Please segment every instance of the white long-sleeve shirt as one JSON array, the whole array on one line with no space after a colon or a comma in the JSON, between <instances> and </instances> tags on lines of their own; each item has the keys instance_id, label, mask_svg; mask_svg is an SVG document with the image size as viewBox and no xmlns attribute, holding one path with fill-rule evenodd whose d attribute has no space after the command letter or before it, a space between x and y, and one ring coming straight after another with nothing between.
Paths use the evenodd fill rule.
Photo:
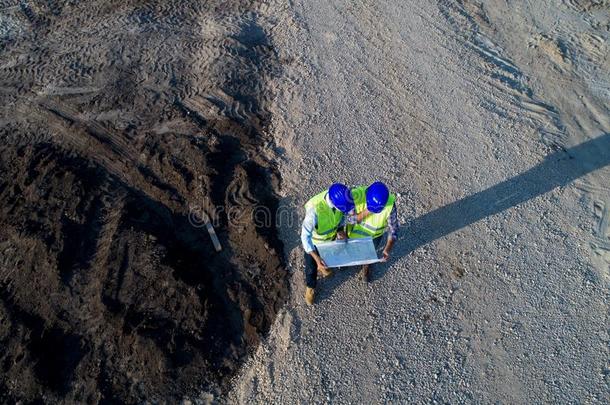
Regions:
<instances>
[{"instance_id":1,"label":"white long-sleeve shirt","mask_svg":"<svg viewBox=\"0 0 610 405\"><path fill-rule=\"evenodd\" d=\"M306 210L306 215L302 225L301 234L301 241L304 249L306 253L311 253L314 249L314 245L312 239L312 235L314 230L317 223L317 217L316 213L315 208L310 208Z\"/></svg>"},{"instance_id":2,"label":"white long-sleeve shirt","mask_svg":"<svg viewBox=\"0 0 610 405\"><path fill-rule=\"evenodd\" d=\"M301 239L302 245L306 253L309 253L313 251L315 247L312 240L312 236L314 231L317 224L317 215L315 209L312 207L308 209L307 208L305 218L302 225L301 234ZM344 215L337 227L343 227L345 223L345 217ZM329 199L328 194L325 197L327 204L335 209Z\"/></svg>"}]
</instances>

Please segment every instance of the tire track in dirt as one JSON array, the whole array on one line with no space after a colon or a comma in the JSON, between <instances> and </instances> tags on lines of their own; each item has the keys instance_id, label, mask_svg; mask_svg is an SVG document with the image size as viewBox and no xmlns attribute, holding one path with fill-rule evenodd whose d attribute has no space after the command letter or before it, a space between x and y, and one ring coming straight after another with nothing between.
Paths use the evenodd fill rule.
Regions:
<instances>
[{"instance_id":1,"label":"tire track in dirt","mask_svg":"<svg viewBox=\"0 0 610 405\"><path fill-rule=\"evenodd\" d=\"M524 113L528 114L533 123L539 128L543 143L552 149L565 148L565 128L560 119L557 108L536 98L523 72L509 59L502 55L503 50L496 44L483 31L483 27L489 23L483 7L472 2L439 1L439 8L453 29L459 41L477 53L480 58L480 77L489 87L487 102L482 106L490 111L503 117L517 117Z\"/></svg>"}]
</instances>

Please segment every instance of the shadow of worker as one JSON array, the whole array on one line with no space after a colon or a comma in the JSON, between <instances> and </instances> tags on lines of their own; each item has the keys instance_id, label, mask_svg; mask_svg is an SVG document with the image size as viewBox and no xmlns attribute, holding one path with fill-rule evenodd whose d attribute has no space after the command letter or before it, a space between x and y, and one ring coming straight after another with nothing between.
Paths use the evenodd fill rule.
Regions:
<instances>
[{"instance_id":1,"label":"shadow of worker","mask_svg":"<svg viewBox=\"0 0 610 405\"><path fill-rule=\"evenodd\" d=\"M561 150L549 155L539 164L523 173L496 185L437 209L415 219L404 226L393 254L394 258L404 256L416 249L492 215L496 214L548 192L558 187L567 185L577 179L610 164L610 132L565 150ZM381 278L388 269L388 265L381 265L376 268L373 279Z\"/></svg>"}]
</instances>

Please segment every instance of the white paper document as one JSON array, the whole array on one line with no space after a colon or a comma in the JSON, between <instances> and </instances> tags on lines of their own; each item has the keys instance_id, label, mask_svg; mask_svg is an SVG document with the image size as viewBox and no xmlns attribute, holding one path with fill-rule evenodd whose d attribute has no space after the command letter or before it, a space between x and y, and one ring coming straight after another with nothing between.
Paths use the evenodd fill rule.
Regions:
<instances>
[{"instance_id":1,"label":"white paper document","mask_svg":"<svg viewBox=\"0 0 610 405\"><path fill-rule=\"evenodd\" d=\"M334 241L316 245L320 255L328 267L338 267L353 266L373 263L382 261L377 256L374 244L372 238L360 238L358 239L353 239Z\"/></svg>"}]
</instances>

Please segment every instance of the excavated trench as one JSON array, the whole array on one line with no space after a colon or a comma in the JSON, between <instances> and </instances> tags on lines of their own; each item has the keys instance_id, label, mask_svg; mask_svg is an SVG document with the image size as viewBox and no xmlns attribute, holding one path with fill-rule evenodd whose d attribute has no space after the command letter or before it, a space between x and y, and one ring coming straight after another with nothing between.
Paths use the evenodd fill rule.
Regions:
<instances>
[{"instance_id":1,"label":"excavated trench","mask_svg":"<svg viewBox=\"0 0 610 405\"><path fill-rule=\"evenodd\" d=\"M288 287L281 245L274 226L279 176L264 152L270 116L266 109L273 92L268 83L282 71L266 29L271 22L255 1L203 2L108 0L87 2L52 2L16 1L0 10L4 28L0 33L0 269L0 402L112 402L171 401L198 397L203 390L221 396L247 354L266 332L287 297ZM201 220L203 211L211 217L224 250L216 252ZM262 209L269 216L267 221L254 221L254 214Z\"/></svg>"}]
</instances>

